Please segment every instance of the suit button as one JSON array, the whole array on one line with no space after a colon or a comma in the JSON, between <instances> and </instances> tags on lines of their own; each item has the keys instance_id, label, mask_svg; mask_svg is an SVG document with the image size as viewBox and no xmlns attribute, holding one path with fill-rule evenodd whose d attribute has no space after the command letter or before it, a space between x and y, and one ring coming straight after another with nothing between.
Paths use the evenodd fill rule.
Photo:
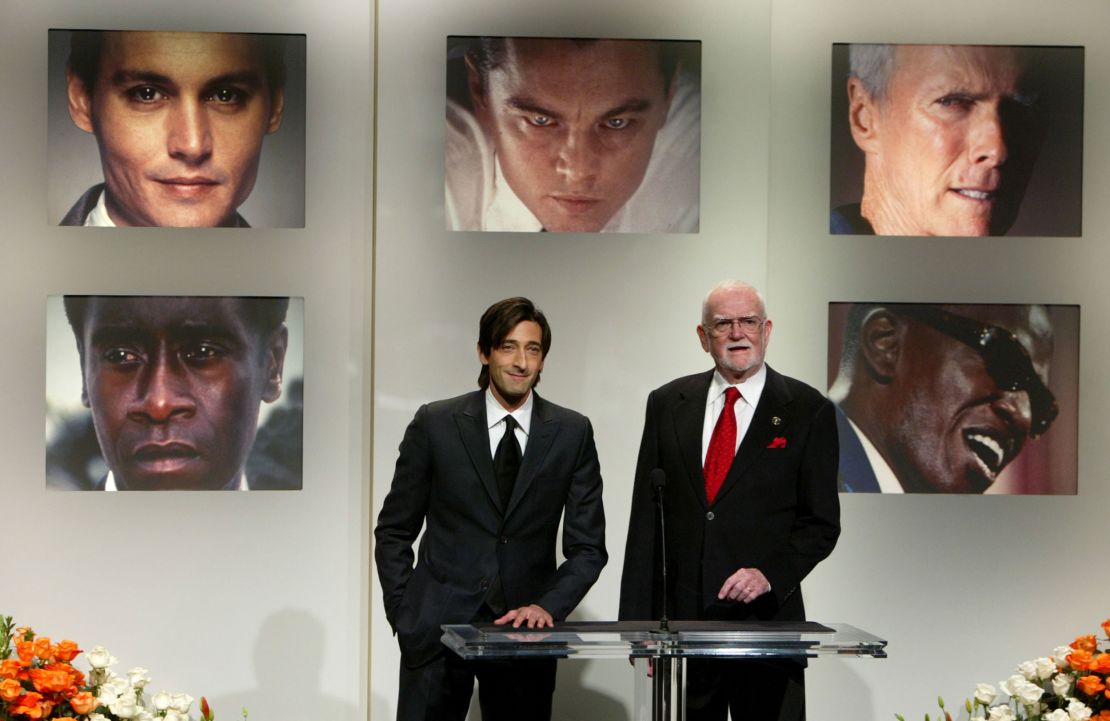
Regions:
<instances>
[{"instance_id":1,"label":"suit button","mask_svg":"<svg viewBox=\"0 0 1110 721\"><path fill-rule=\"evenodd\" d=\"M715 515L713 511L708 511L706 515L706 520L711 521L715 519Z\"/></svg>"},{"instance_id":2,"label":"suit button","mask_svg":"<svg viewBox=\"0 0 1110 721\"><path fill-rule=\"evenodd\" d=\"M480 589L484 591L488 589L490 584L489 579L485 578L481 578L479 583Z\"/></svg>"},{"instance_id":3,"label":"suit button","mask_svg":"<svg viewBox=\"0 0 1110 721\"><path fill-rule=\"evenodd\" d=\"M506 536L502 536L500 539L500 543L502 544L506 544L510 543L510 539Z\"/></svg>"}]
</instances>

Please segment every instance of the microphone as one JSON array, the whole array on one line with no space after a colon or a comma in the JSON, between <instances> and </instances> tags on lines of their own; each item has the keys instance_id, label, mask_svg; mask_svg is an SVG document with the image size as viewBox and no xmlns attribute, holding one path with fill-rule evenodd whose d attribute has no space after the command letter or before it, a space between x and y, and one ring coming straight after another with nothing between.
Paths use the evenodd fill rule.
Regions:
<instances>
[{"instance_id":1,"label":"microphone","mask_svg":"<svg viewBox=\"0 0 1110 721\"><path fill-rule=\"evenodd\" d=\"M662 594L662 614L659 627L659 632L669 632L667 612L668 587L667 580L667 560L665 530L665 515L663 497L666 484L666 474L662 468L654 468L649 475L649 479L655 492L655 497L659 510L659 519L661 546Z\"/></svg>"}]
</instances>

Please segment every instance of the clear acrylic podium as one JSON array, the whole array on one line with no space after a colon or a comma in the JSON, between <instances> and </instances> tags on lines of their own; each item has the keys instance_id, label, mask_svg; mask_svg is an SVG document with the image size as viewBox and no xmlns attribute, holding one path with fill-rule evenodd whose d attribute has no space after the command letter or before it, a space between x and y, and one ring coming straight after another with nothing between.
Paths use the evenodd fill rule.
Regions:
<instances>
[{"instance_id":1,"label":"clear acrylic podium","mask_svg":"<svg viewBox=\"0 0 1110 721\"><path fill-rule=\"evenodd\" d=\"M815 658L825 656L847 656L885 658L886 641L847 624L822 624L811 622L760 622L670 621L667 631L659 631L659 622L569 622L541 631L508 628L490 624L444 625L442 640L447 647L464 659L553 657L562 658L632 658L637 664L636 702L638 709L649 709L652 721L682 721L685 717L684 681L685 659L695 657L748 658ZM641 681L647 674L640 669L650 659L654 667L650 684Z\"/></svg>"}]
</instances>

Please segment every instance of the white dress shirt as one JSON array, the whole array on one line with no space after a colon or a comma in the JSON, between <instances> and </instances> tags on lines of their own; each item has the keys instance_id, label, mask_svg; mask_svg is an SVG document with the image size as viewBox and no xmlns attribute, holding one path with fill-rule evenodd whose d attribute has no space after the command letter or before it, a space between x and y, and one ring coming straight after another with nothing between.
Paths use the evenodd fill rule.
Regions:
<instances>
[{"instance_id":1,"label":"white dress shirt","mask_svg":"<svg viewBox=\"0 0 1110 721\"><path fill-rule=\"evenodd\" d=\"M741 383L735 385L741 395L734 406L737 424L737 430L734 453L739 446L750 425L766 382L766 366L762 364L756 373ZM716 369L715 369L707 396L703 427L702 444L702 460L704 464L713 431L720 415L725 406L725 391L730 385Z\"/></svg>"}]
</instances>

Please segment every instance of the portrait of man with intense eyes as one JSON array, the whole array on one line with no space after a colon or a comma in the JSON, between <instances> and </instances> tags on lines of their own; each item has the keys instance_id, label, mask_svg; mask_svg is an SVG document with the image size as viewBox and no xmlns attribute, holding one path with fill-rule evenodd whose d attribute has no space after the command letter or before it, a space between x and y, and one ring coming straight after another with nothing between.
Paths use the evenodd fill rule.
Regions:
<instances>
[{"instance_id":1,"label":"portrait of man with intense eyes","mask_svg":"<svg viewBox=\"0 0 1110 721\"><path fill-rule=\"evenodd\" d=\"M454 36L447 38L447 89L445 170L445 200L447 229L476 231L694 233L700 229L700 42L688 41Z\"/></svg>"},{"instance_id":2,"label":"portrait of man with intense eyes","mask_svg":"<svg viewBox=\"0 0 1110 721\"><path fill-rule=\"evenodd\" d=\"M831 107L830 230L831 234L929 236L1075 236L1082 235L1083 47L979 45L910 45L853 43L833 45Z\"/></svg>"},{"instance_id":3,"label":"portrait of man with intense eyes","mask_svg":"<svg viewBox=\"0 0 1110 721\"><path fill-rule=\"evenodd\" d=\"M304 227L304 36L267 34L139 31L51 30L49 37L49 210L51 224L92 227Z\"/></svg>"},{"instance_id":4,"label":"portrait of man with intense eyes","mask_svg":"<svg viewBox=\"0 0 1110 721\"><path fill-rule=\"evenodd\" d=\"M1077 494L1079 306L1067 305L1016 304L858 303L829 304L829 398L835 402L840 443L839 484L842 492L983 494Z\"/></svg>"},{"instance_id":5,"label":"portrait of man with intense eyes","mask_svg":"<svg viewBox=\"0 0 1110 721\"><path fill-rule=\"evenodd\" d=\"M64 490L288 490L301 488L303 429L303 299L280 297L150 296L66 296L48 300L46 477L48 488Z\"/></svg>"}]
</instances>

